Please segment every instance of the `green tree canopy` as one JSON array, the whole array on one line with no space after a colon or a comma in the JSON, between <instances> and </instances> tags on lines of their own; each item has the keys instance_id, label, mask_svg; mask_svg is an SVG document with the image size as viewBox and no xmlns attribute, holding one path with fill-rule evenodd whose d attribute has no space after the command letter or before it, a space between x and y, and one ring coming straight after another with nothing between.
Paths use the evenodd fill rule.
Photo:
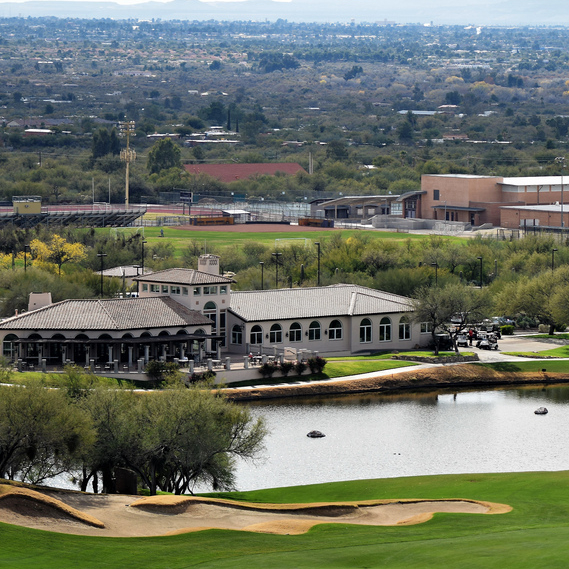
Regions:
<instances>
[{"instance_id":1,"label":"green tree canopy","mask_svg":"<svg viewBox=\"0 0 569 569\"><path fill-rule=\"evenodd\" d=\"M110 132L107 128L102 128L93 134L92 149L92 159L95 160L98 158L105 156L109 154L116 155L120 155L120 141L114 128Z\"/></svg>"},{"instance_id":2,"label":"green tree canopy","mask_svg":"<svg viewBox=\"0 0 569 569\"><path fill-rule=\"evenodd\" d=\"M485 316L489 306L486 291L465 286L461 284L450 283L442 287L423 287L418 290L412 302L414 310L413 319L416 322L426 323L430 324L432 338L435 349L435 354L438 354L438 348L437 333L448 333L451 337L456 350L456 337L466 324L477 322Z\"/></svg>"},{"instance_id":3,"label":"green tree canopy","mask_svg":"<svg viewBox=\"0 0 569 569\"><path fill-rule=\"evenodd\" d=\"M169 138L164 138L155 144L149 152L148 157L147 168L151 174L158 173L165 169L173 168L181 166L181 152L179 147Z\"/></svg>"}]
</instances>

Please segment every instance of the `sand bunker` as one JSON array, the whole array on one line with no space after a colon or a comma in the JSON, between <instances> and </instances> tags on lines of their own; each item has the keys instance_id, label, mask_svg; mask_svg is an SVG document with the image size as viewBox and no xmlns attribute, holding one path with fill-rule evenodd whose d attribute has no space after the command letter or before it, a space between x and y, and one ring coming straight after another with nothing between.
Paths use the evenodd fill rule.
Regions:
<instances>
[{"instance_id":1,"label":"sand bunker","mask_svg":"<svg viewBox=\"0 0 569 569\"><path fill-rule=\"evenodd\" d=\"M41 492L0 484L0 522L63 533L115 537L135 537L177 534L215 528L291 535L304 533L315 525L325 523L344 523L383 526L421 523L429 520L436 512L482 514L497 514L512 511L510 506L479 501L455 499L447 500L385 500L358 502L302 504L253 504L217 499L177 496L160 496L141 498L137 496L84 494L77 492L46 491Z\"/></svg>"}]
</instances>

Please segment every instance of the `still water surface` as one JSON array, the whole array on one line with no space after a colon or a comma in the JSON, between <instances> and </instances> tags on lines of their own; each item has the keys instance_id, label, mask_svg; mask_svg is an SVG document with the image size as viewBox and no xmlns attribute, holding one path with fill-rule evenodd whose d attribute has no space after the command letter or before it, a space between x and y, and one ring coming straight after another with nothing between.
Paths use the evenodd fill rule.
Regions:
<instances>
[{"instance_id":1,"label":"still water surface","mask_svg":"<svg viewBox=\"0 0 569 569\"><path fill-rule=\"evenodd\" d=\"M433 392L414 395L370 395L263 402L251 405L253 415L265 417L270 433L266 441L265 459L256 464L238 462L237 485L239 490L297 485L346 480L451 473L528 471L533 470L569 470L569 385L481 391ZM326 438L310 439L305 435L312 430L319 430L326 434ZM548 416L535 415L534 410L542 405L549 409Z\"/></svg>"}]
</instances>

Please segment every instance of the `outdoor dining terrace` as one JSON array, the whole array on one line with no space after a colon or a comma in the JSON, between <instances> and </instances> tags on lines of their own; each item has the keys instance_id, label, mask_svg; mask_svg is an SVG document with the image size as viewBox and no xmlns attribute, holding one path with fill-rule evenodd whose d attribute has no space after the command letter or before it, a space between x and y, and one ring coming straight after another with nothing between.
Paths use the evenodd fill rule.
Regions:
<instances>
[{"instance_id":1,"label":"outdoor dining terrace","mask_svg":"<svg viewBox=\"0 0 569 569\"><path fill-rule=\"evenodd\" d=\"M260 378L259 370L265 363L279 365L286 361L306 360L319 354L308 350L303 350L296 353L286 352L282 350L278 354L276 349L264 347L247 355L232 353L205 352L201 357L168 359L161 357L158 361L169 361L178 365L183 375L183 380L190 380L197 375L212 372L216 374L214 384L227 384ZM146 363L143 357L134 362L130 363L123 363L118 360L102 362L91 359L88 365L82 365L78 362L71 360L55 364L49 363L44 358L39 365L34 361L19 359L14 362L14 371L22 372L62 373L66 365L76 365L83 368L85 372L99 376L139 382L148 382L152 381L146 371ZM274 353L266 353L267 349Z\"/></svg>"}]
</instances>

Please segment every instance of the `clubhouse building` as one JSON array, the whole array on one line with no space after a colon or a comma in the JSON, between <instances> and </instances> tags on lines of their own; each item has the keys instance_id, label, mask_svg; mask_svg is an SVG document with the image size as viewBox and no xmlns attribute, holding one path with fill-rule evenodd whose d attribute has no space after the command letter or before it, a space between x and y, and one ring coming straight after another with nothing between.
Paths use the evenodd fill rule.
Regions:
<instances>
[{"instance_id":1,"label":"clubhouse building","mask_svg":"<svg viewBox=\"0 0 569 569\"><path fill-rule=\"evenodd\" d=\"M220 359L222 352L225 356L254 354L289 355L317 352L323 356L346 355L383 350L405 350L426 345L430 339L430 330L426 324L412 323L412 304L409 298L356 285L344 284L321 287L280 289L257 291L231 291L232 279L219 274L219 257L204 254L199 260L198 270L179 268L165 270L135 278L139 287L139 298L71 300L46 305L7 319L0 323L0 339L4 356L28 366L59 366L69 362L83 366L112 368L116 371L140 369L150 360L202 361L206 358Z\"/></svg>"}]
</instances>

